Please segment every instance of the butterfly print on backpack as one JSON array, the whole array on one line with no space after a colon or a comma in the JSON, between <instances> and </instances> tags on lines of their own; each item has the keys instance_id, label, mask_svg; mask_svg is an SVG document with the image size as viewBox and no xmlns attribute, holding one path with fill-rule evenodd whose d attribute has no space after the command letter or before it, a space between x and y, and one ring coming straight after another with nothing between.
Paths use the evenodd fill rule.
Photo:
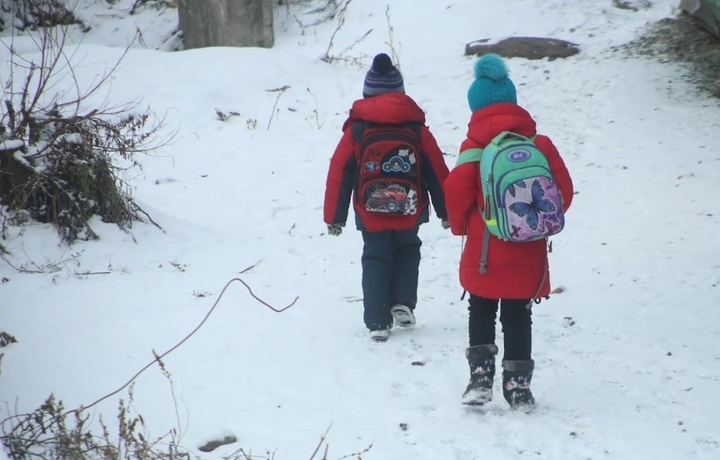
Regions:
<instances>
[{"instance_id":1,"label":"butterfly print on backpack","mask_svg":"<svg viewBox=\"0 0 720 460\"><path fill-rule=\"evenodd\" d=\"M545 191L537 179L532 182L531 189L531 202L516 202L510 205L509 209L520 217L525 217L527 225L533 230L537 230L538 225L540 218L540 213L552 213L556 211L555 205L549 200L545 198Z\"/></svg>"}]
</instances>

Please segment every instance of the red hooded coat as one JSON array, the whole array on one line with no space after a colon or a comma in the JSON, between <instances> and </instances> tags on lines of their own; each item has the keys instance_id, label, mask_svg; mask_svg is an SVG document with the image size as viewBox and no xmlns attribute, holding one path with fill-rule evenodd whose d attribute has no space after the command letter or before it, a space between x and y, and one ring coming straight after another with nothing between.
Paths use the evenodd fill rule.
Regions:
<instances>
[{"instance_id":1,"label":"red hooded coat","mask_svg":"<svg viewBox=\"0 0 720 460\"><path fill-rule=\"evenodd\" d=\"M484 203L479 178L479 162L464 163L453 169L444 183L448 217L453 235L466 235L467 239L460 261L460 282L464 289L476 296L492 299L529 299L547 296L550 292L549 270L546 240L521 243L505 242L491 235L487 256L487 273L479 273L483 235L486 230L478 208ZM565 212L570 207L573 197L573 183L563 160L550 139L536 133L536 123L525 109L513 103L500 103L487 106L472 113L467 136L461 146L461 151L472 148L485 148L496 135L504 131L512 131L527 137L536 135L535 144L545 154L561 194Z\"/></svg>"},{"instance_id":2,"label":"red hooded coat","mask_svg":"<svg viewBox=\"0 0 720 460\"><path fill-rule=\"evenodd\" d=\"M442 153L434 137L425 125L425 114L412 98L400 92L391 92L355 101L343 126L343 135L336 148L331 160L327 177L323 211L325 224L345 224L347 219L349 203L358 179L358 169L356 153L359 148L358 143L353 140L351 125L360 120L381 124L399 124L407 122L415 122L420 124L419 141L423 164L423 174L425 186L424 195L419 200L417 214L404 216L379 214L367 212L364 207L358 200L354 200L357 229L369 231L398 230L410 230L428 221L428 191L438 218L447 218L442 185L449 172Z\"/></svg>"}]
</instances>

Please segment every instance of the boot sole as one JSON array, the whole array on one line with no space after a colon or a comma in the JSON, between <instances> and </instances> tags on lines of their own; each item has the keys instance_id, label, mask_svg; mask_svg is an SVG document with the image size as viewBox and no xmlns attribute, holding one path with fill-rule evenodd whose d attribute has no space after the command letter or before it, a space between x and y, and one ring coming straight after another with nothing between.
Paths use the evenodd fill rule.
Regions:
<instances>
[{"instance_id":1,"label":"boot sole","mask_svg":"<svg viewBox=\"0 0 720 460\"><path fill-rule=\"evenodd\" d=\"M401 328L407 328L415 326L416 321L411 310L408 315L408 311L404 308L393 308L391 312L395 325Z\"/></svg>"},{"instance_id":2,"label":"boot sole","mask_svg":"<svg viewBox=\"0 0 720 460\"><path fill-rule=\"evenodd\" d=\"M471 390L463 394L462 400L462 404L472 406L481 406L488 403L492 400L492 391L484 390Z\"/></svg>"},{"instance_id":3,"label":"boot sole","mask_svg":"<svg viewBox=\"0 0 720 460\"><path fill-rule=\"evenodd\" d=\"M389 334L387 331L372 331L370 334L370 339L374 342L385 342L388 340Z\"/></svg>"}]
</instances>

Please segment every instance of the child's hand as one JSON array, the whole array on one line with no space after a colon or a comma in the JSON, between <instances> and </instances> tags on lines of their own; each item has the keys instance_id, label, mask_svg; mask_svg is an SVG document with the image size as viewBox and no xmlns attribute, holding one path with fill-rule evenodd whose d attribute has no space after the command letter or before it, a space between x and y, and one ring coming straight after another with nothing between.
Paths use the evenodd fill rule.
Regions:
<instances>
[{"instance_id":1,"label":"child's hand","mask_svg":"<svg viewBox=\"0 0 720 460\"><path fill-rule=\"evenodd\" d=\"M342 228L344 224L327 224L329 236L330 235L335 236L339 236L342 232Z\"/></svg>"}]
</instances>

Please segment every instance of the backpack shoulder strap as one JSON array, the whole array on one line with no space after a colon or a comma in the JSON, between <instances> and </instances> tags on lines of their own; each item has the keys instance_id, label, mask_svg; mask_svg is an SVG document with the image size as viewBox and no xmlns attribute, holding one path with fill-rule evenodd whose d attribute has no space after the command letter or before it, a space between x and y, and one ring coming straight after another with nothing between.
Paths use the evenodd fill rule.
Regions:
<instances>
[{"instance_id":1,"label":"backpack shoulder strap","mask_svg":"<svg viewBox=\"0 0 720 460\"><path fill-rule=\"evenodd\" d=\"M364 132L367 128L370 123L365 120L358 120L351 125L351 129L352 139L354 143L358 142L361 139Z\"/></svg>"},{"instance_id":2,"label":"backpack shoulder strap","mask_svg":"<svg viewBox=\"0 0 720 460\"><path fill-rule=\"evenodd\" d=\"M472 148L462 151L459 155L457 161L456 166L466 163L473 162L479 162L484 150L481 148ZM534 143L537 135L527 137L508 131L504 131L496 136L491 142L491 144L497 144L507 137L513 137Z\"/></svg>"},{"instance_id":3,"label":"backpack shoulder strap","mask_svg":"<svg viewBox=\"0 0 720 460\"><path fill-rule=\"evenodd\" d=\"M461 152L457 160L456 167L463 164L473 162L480 162L480 159L484 150L480 148L470 148L472 149L467 149Z\"/></svg>"},{"instance_id":4,"label":"backpack shoulder strap","mask_svg":"<svg viewBox=\"0 0 720 460\"><path fill-rule=\"evenodd\" d=\"M490 232L486 224L483 230L483 234L481 250L481 256L479 264L479 273L486 274L487 272L488 256L490 240Z\"/></svg>"},{"instance_id":5,"label":"backpack shoulder strap","mask_svg":"<svg viewBox=\"0 0 720 460\"><path fill-rule=\"evenodd\" d=\"M418 140L418 144L420 141L422 124L418 122L407 122L406 125L407 126L416 134Z\"/></svg>"}]
</instances>

